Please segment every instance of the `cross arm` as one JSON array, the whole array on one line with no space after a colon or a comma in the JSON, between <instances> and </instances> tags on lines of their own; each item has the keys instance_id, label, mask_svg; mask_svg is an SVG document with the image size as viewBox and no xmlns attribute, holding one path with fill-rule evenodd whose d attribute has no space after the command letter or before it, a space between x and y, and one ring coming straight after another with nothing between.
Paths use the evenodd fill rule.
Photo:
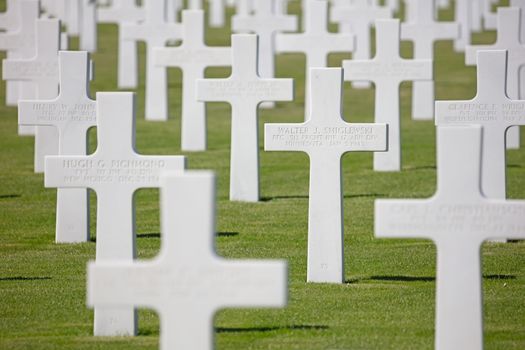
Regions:
<instances>
[{"instance_id":1,"label":"cross arm","mask_svg":"<svg viewBox=\"0 0 525 350\"><path fill-rule=\"evenodd\" d=\"M231 102L233 98L238 90L234 91L230 91L235 84L233 81L229 81L229 79L198 79L196 86L197 91L196 93L196 97L199 101L206 102Z\"/></svg>"},{"instance_id":2,"label":"cross arm","mask_svg":"<svg viewBox=\"0 0 525 350\"><path fill-rule=\"evenodd\" d=\"M215 258L214 269L216 272L213 279L216 299L216 303L215 307L216 311L222 308L235 307L284 307L287 302L287 265L285 261L229 260L219 258Z\"/></svg>"},{"instance_id":3,"label":"cross arm","mask_svg":"<svg viewBox=\"0 0 525 350\"><path fill-rule=\"evenodd\" d=\"M136 189L143 188L158 187L161 173L168 171L179 171L185 169L185 156L161 156L109 157L101 158L96 153L91 156L46 156L45 181L45 187L70 188L81 188L90 187L94 189L102 184L129 185Z\"/></svg>"},{"instance_id":4,"label":"cross arm","mask_svg":"<svg viewBox=\"0 0 525 350\"><path fill-rule=\"evenodd\" d=\"M49 101L33 101L27 100L18 102L18 119L19 125L26 125L57 126L61 124L76 123L80 123L89 124L89 126L96 126L96 102L92 100L79 101L74 105L60 104L59 99Z\"/></svg>"},{"instance_id":5,"label":"cross arm","mask_svg":"<svg viewBox=\"0 0 525 350\"><path fill-rule=\"evenodd\" d=\"M158 66L171 67L179 67L188 64L200 65L205 68L206 67L228 66L231 65L232 57L231 49L226 47L204 47L201 49L185 49L182 47L177 47L173 48L157 48L153 50L154 54L153 53L154 64Z\"/></svg>"},{"instance_id":6,"label":"cross arm","mask_svg":"<svg viewBox=\"0 0 525 350\"><path fill-rule=\"evenodd\" d=\"M436 101L435 106L435 125L460 124L482 124L491 120L497 117L499 107L490 103L478 103L474 100L468 101L461 101Z\"/></svg>"},{"instance_id":7,"label":"cross arm","mask_svg":"<svg viewBox=\"0 0 525 350\"><path fill-rule=\"evenodd\" d=\"M306 152L307 148L315 147L315 145L322 145L322 135L315 134L315 130L311 130L305 123L300 124L264 124L264 151L302 151Z\"/></svg>"},{"instance_id":8,"label":"cross arm","mask_svg":"<svg viewBox=\"0 0 525 350\"><path fill-rule=\"evenodd\" d=\"M374 208L374 232L376 237L383 238L411 238L436 239L432 232L440 226L439 222L436 222L427 210L430 204L428 200L376 200ZM429 229L432 224L434 227Z\"/></svg>"},{"instance_id":9,"label":"cross arm","mask_svg":"<svg viewBox=\"0 0 525 350\"><path fill-rule=\"evenodd\" d=\"M20 80L57 79L58 75L58 62L34 62L30 60L18 60L4 59L2 66L2 79L7 80Z\"/></svg>"},{"instance_id":10,"label":"cross arm","mask_svg":"<svg viewBox=\"0 0 525 350\"><path fill-rule=\"evenodd\" d=\"M85 188L90 187L95 189L97 184L109 181L108 175L97 174L97 168L104 169L104 161L98 160L92 156L47 156L45 163L45 176L44 183L46 188Z\"/></svg>"},{"instance_id":11,"label":"cross arm","mask_svg":"<svg viewBox=\"0 0 525 350\"><path fill-rule=\"evenodd\" d=\"M32 36L28 34L29 35L22 35L17 32L11 33L7 32L5 33L0 33L0 50L8 50L24 48L34 45L34 41Z\"/></svg>"},{"instance_id":12,"label":"cross arm","mask_svg":"<svg viewBox=\"0 0 525 350\"><path fill-rule=\"evenodd\" d=\"M160 305L162 292L159 290L162 285L170 282L170 276L166 274L169 270L162 271L155 260L148 262L127 262L118 260L110 262L89 262L87 270L87 303L89 307L100 306L137 306L157 309L160 313L162 305Z\"/></svg>"},{"instance_id":13,"label":"cross arm","mask_svg":"<svg viewBox=\"0 0 525 350\"><path fill-rule=\"evenodd\" d=\"M143 21L145 18L145 13L144 9L136 7L138 8L126 9L123 17L123 11L119 8L99 8L97 12L97 23L119 23L134 22Z\"/></svg>"},{"instance_id":14,"label":"cross arm","mask_svg":"<svg viewBox=\"0 0 525 350\"><path fill-rule=\"evenodd\" d=\"M401 24L401 39L404 40L416 41L420 38L423 33L427 35L427 40L433 41L442 40L453 40L457 38L459 34L459 25L453 22L449 23L442 22L434 23L430 23L426 25L415 22L417 23L406 22Z\"/></svg>"}]
</instances>

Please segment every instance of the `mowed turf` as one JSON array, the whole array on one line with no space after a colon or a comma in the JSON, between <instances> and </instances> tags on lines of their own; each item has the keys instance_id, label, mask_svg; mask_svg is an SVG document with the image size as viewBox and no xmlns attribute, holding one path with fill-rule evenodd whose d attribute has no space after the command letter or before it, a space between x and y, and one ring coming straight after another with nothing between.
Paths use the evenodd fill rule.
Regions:
<instances>
[{"instance_id":1,"label":"mowed turf","mask_svg":"<svg viewBox=\"0 0 525 350\"><path fill-rule=\"evenodd\" d=\"M411 85L407 83L401 87L403 171L398 173L377 173L372 171L372 154L368 152L348 154L343 158L345 253L345 284L306 284L307 225L309 162L305 153L263 152L263 124L270 122L299 122L303 119L304 59L301 55L284 55L277 58L277 76L295 78L296 101L288 103L279 103L277 109L260 111L259 130L261 189L262 201L254 205L228 201L230 128L230 106L218 103L208 105L208 152L187 153L190 169L212 169L218 176L217 232L216 245L219 254L230 259L286 259L289 267L289 303L285 309L230 309L219 312L214 321L217 349L432 349L434 342L436 248L429 240L379 240L373 236L373 203L376 198L428 198L436 189L435 128L432 122L414 122L410 119ZM158 349L159 319L152 310L139 310L139 336L132 338L96 338L92 336L93 311L86 307L86 263L95 257L96 196L92 193L91 242L74 245L54 244L55 190L43 188L43 175L33 173L33 138L16 136L17 110L1 104L0 116L0 349ZM505 244L484 244L483 249L484 333L486 349L525 349L525 242ZM180 154L180 120L181 72L174 69L169 72L170 121L164 123L144 122L144 46L141 46L141 84L137 92L137 150L145 154ZM463 55L453 52L451 42L436 45L437 99L471 99L476 93L475 68L463 66ZM136 194L138 258L152 258L160 248L158 190L143 190ZM99 26L99 52L93 56L96 66L96 79L92 84L92 91L116 91L116 26ZM345 83L344 96L344 118L353 122L373 122L373 90L354 90ZM508 151L508 196L514 199L525 199L525 149ZM229 45L229 29L214 29L207 32L207 42L212 45ZM476 43L489 43L495 40L495 32L474 35ZM208 77L227 77L229 69L213 69L208 72ZM411 44L402 43L403 57L410 57ZM333 55L331 66L338 66L345 55ZM92 129L90 150L96 149L96 131ZM289 9L298 14L298 2L294 1ZM3 83L0 89L0 101L6 100ZM440 17L450 19L452 14L445 10ZM0 1L0 8L5 10L5 1Z\"/></svg>"}]
</instances>

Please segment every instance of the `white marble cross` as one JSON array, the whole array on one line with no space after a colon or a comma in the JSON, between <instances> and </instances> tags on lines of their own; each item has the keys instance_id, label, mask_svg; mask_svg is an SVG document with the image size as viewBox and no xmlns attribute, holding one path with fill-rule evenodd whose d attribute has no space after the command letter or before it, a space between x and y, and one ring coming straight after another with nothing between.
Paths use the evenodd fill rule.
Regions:
<instances>
[{"instance_id":1,"label":"white marble cross","mask_svg":"<svg viewBox=\"0 0 525 350\"><path fill-rule=\"evenodd\" d=\"M145 41L147 48L146 60L145 107L145 120L164 121L168 119L167 80L166 68L157 66L156 67L153 59L153 48L164 47L169 40L176 40L180 39L182 29L180 24L167 22L165 15L165 0L145 0L146 19L139 23L124 23L122 26L122 37L124 40Z\"/></svg>"},{"instance_id":2,"label":"white marble cross","mask_svg":"<svg viewBox=\"0 0 525 350\"><path fill-rule=\"evenodd\" d=\"M378 6L370 0L355 0L351 3L346 5L336 6L332 6L330 13L330 17L331 21L338 23L340 27L340 32L350 32L354 33L356 37L355 48L352 57L357 60L363 60L370 59L371 55L371 38L370 36L371 28L378 19L386 19L392 17L392 10L386 7ZM372 85L366 81L360 81L352 83L353 88L368 88Z\"/></svg>"},{"instance_id":3,"label":"white marble cross","mask_svg":"<svg viewBox=\"0 0 525 350\"><path fill-rule=\"evenodd\" d=\"M145 12L144 7L137 5L135 0L116 0L108 7L97 9L97 21L100 23L117 23L119 35L118 42L118 87L122 89L127 88L136 88L138 85L138 67L137 46L135 41L129 40L124 40L122 36L122 27L124 23L136 24L144 20L145 16Z\"/></svg>"},{"instance_id":4,"label":"white marble cross","mask_svg":"<svg viewBox=\"0 0 525 350\"><path fill-rule=\"evenodd\" d=\"M306 55L305 90L305 110L309 109L309 74L311 68L328 67L328 55L333 52L352 52L354 48L354 36L349 33L330 33L327 28L328 20L328 2L324 0L310 0L306 3L306 7L303 11L303 16L305 16L304 29L304 33L278 33L276 36L276 53L284 53L301 52Z\"/></svg>"},{"instance_id":5,"label":"white marble cross","mask_svg":"<svg viewBox=\"0 0 525 350\"><path fill-rule=\"evenodd\" d=\"M520 98L519 90L520 86L519 77L520 79L520 71L525 65L525 44L521 43L520 38L520 8L502 8L498 9L497 26L497 39L495 43L491 45L479 45L467 46L466 50L465 59L467 65L476 65L477 53L482 50L507 50L508 54L507 69L507 81L506 90L507 96L511 99L516 100ZM506 142L507 148L516 149L520 147L520 131L519 127L512 127L507 132Z\"/></svg>"},{"instance_id":6,"label":"white marble cross","mask_svg":"<svg viewBox=\"0 0 525 350\"><path fill-rule=\"evenodd\" d=\"M414 16L413 21L402 23L401 28L401 39L412 41L414 45L414 59L427 59L434 60L434 43L439 40L453 40L457 38L459 34L459 25L454 22L440 22L435 19L435 15L436 9L435 0L405 0L406 5L414 9ZM412 92L412 118L416 120L433 120L434 116L434 104L435 100L434 81L431 80L427 81L414 81Z\"/></svg>"},{"instance_id":7,"label":"white marble cross","mask_svg":"<svg viewBox=\"0 0 525 350\"><path fill-rule=\"evenodd\" d=\"M506 94L506 51L501 50L478 51L477 66L477 94L474 99L467 101L436 101L436 125L478 124L483 126L482 163L482 171L481 180L483 194L489 198L495 198L502 199L506 198L505 133L510 126L525 125L525 101L509 99Z\"/></svg>"},{"instance_id":8,"label":"white marble cross","mask_svg":"<svg viewBox=\"0 0 525 350\"><path fill-rule=\"evenodd\" d=\"M39 16L39 4L38 0L26 0L22 1L17 1L11 4L9 14L10 21L6 24L12 25L17 23L16 27L11 27L5 32L0 34L0 51L7 51L7 58L12 59L31 58L35 55L36 21ZM10 81L6 81L5 102L7 106L17 106L18 98L29 97L34 97L35 92L33 84L28 82ZM19 135L35 135L35 128L29 128L19 127Z\"/></svg>"},{"instance_id":9,"label":"white marble cross","mask_svg":"<svg viewBox=\"0 0 525 350\"><path fill-rule=\"evenodd\" d=\"M388 151L374 154L374 171L401 171L400 104L399 88L402 81L432 80L433 76L432 59L415 59L411 60L401 58L399 53L400 33L399 20L377 20L376 25L376 56L371 60L349 60L343 61L345 81L358 81L367 80L375 83L375 122L389 124Z\"/></svg>"},{"instance_id":10,"label":"white marble cross","mask_svg":"<svg viewBox=\"0 0 525 350\"><path fill-rule=\"evenodd\" d=\"M437 246L436 299L436 324L435 349L442 350L459 349L483 349L483 328L481 264L480 251L483 241L493 238L504 238L525 239L525 201L509 201L485 198L480 191L480 163L482 150L481 143L482 129L478 126L450 126L438 127L437 140L437 192L431 199L422 199L375 200L375 236L382 238L431 238Z\"/></svg>"},{"instance_id":11,"label":"white marble cross","mask_svg":"<svg viewBox=\"0 0 525 350\"><path fill-rule=\"evenodd\" d=\"M88 266L87 298L89 306L124 307L142 307L155 309L160 317L160 350L184 349L201 350L213 349L214 338L213 321L215 312L225 308L272 307L277 308L284 307L287 302L287 262L275 260L229 260L216 255L214 248L216 207L215 202L215 176L209 172L187 172L183 173L171 173L163 177L161 191L161 229L162 245L160 254L154 260L129 262L91 262Z\"/></svg>"},{"instance_id":12,"label":"white marble cross","mask_svg":"<svg viewBox=\"0 0 525 350\"><path fill-rule=\"evenodd\" d=\"M293 79L267 79L260 77L257 73L258 44L256 35L232 35L232 75L226 79L214 79L198 80L197 85L197 97L200 101L219 102L225 101L231 104L232 114L231 141L230 186L230 200L240 201L255 202L259 200L259 166L258 143L258 107L261 102L268 101L293 101Z\"/></svg>"},{"instance_id":13,"label":"white marble cross","mask_svg":"<svg viewBox=\"0 0 525 350\"><path fill-rule=\"evenodd\" d=\"M97 38L98 33L97 28L97 22L96 17L97 13L95 0L81 0L81 12L79 45L80 49L85 51L92 52L96 52L98 43Z\"/></svg>"},{"instance_id":14,"label":"white marble cross","mask_svg":"<svg viewBox=\"0 0 525 350\"><path fill-rule=\"evenodd\" d=\"M312 282L341 283L344 281L343 226L341 159L346 152L357 151L385 151L387 146L387 126L383 124L358 124L344 122L342 115L342 70L338 68L313 68L311 72L311 108L307 113L306 122L298 124L265 124L265 151L301 151L307 153L310 159L310 178L309 201L307 281Z\"/></svg>"},{"instance_id":15,"label":"white marble cross","mask_svg":"<svg viewBox=\"0 0 525 350\"><path fill-rule=\"evenodd\" d=\"M457 52L464 52L467 45L471 43L472 12L472 0L457 0L454 2L455 6L454 12L455 14L455 20L459 25L460 30L458 38L454 42L454 50Z\"/></svg>"},{"instance_id":16,"label":"white marble cross","mask_svg":"<svg viewBox=\"0 0 525 350\"><path fill-rule=\"evenodd\" d=\"M89 69L89 58L87 52L61 51L59 57L60 95L52 100L20 101L18 112L19 124L36 126L51 126L58 129L59 143L58 155L85 155L87 150L87 132L90 127L96 126L95 102L89 98L89 87L88 83ZM89 240L88 194L86 189L57 189L56 238L56 243L74 243L85 242Z\"/></svg>"},{"instance_id":17,"label":"white marble cross","mask_svg":"<svg viewBox=\"0 0 525 350\"><path fill-rule=\"evenodd\" d=\"M182 171L185 166L185 158L181 156L146 156L137 154L134 148L135 119L134 108L134 94L125 92L109 92L96 94L96 108L98 147L94 154L87 156L55 156L46 158L45 186L61 188L90 188L97 193L97 230L96 255L97 261L132 261L135 257L135 230L133 197L136 190L143 188L157 188L160 184L160 175L166 171ZM136 316L133 308L101 308L95 310L94 335L99 336L132 335L136 333Z\"/></svg>"},{"instance_id":18,"label":"white marble cross","mask_svg":"<svg viewBox=\"0 0 525 350\"><path fill-rule=\"evenodd\" d=\"M298 24L296 16L275 13L274 6L275 0L254 0L254 14L237 14L232 17L232 30L237 33L252 32L259 35L259 59L258 72L261 78L273 78L275 74L275 35L280 32L287 31L293 32L297 30ZM261 107L273 107L274 103L264 103Z\"/></svg>"},{"instance_id":19,"label":"white marble cross","mask_svg":"<svg viewBox=\"0 0 525 350\"><path fill-rule=\"evenodd\" d=\"M210 47L205 44L204 10L184 10L182 16L182 43L179 47L158 48L153 51L153 60L156 66L167 67L179 67L182 71L182 124L181 131L182 151L206 151L206 121L205 104L196 99L196 81L203 78L207 67L231 66L232 54L230 47Z\"/></svg>"},{"instance_id":20,"label":"white marble cross","mask_svg":"<svg viewBox=\"0 0 525 350\"><path fill-rule=\"evenodd\" d=\"M27 59L5 59L2 66L3 72L3 79L17 81L27 81L36 84L37 88L35 97L38 99L53 99L58 96L59 88L58 59L58 52L60 45L60 21L55 19L38 19L36 26L36 53L34 57ZM36 126L35 143L35 158L34 160L35 172L39 173L44 171L44 157L47 155L55 155L58 151L58 133L55 128L47 126Z\"/></svg>"}]
</instances>

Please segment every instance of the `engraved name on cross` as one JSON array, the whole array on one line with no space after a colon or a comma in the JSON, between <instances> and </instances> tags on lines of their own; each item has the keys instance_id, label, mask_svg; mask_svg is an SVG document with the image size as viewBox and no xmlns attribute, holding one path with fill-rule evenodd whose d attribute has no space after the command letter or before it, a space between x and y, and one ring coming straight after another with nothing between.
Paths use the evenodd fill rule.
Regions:
<instances>
[{"instance_id":1,"label":"engraved name on cross","mask_svg":"<svg viewBox=\"0 0 525 350\"><path fill-rule=\"evenodd\" d=\"M132 261L135 257L135 232L133 196L136 190L143 188L159 188L161 174L166 171L182 171L185 166L185 158L181 156L148 156L136 154L134 143L135 125L134 102L134 93L112 92L96 94L97 104L96 108L98 145L96 152L88 156L54 156L46 158L45 186L63 188L90 188L97 193L97 228L96 257L97 261ZM130 335L136 334L136 315L133 308L102 308L95 308L94 335L99 336Z\"/></svg>"},{"instance_id":2,"label":"engraved name on cross","mask_svg":"<svg viewBox=\"0 0 525 350\"><path fill-rule=\"evenodd\" d=\"M376 24L376 56L371 60L347 60L343 61L345 81L368 80L375 83L375 121L389 125L388 152L374 153L374 171L401 171L401 165L400 101L399 86L404 81L431 80L433 76L432 60L416 59L411 60L401 58L399 52L399 39L400 29L399 20L378 20Z\"/></svg>"},{"instance_id":3,"label":"engraved name on cross","mask_svg":"<svg viewBox=\"0 0 525 350\"><path fill-rule=\"evenodd\" d=\"M53 100L20 101L18 112L19 124L26 125L49 126L57 128L59 140L58 155L86 155L87 149L87 137L88 129L96 125L96 102L89 98L88 72L89 55L85 52L61 51L59 55L60 94ZM85 242L89 240L89 218L88 193L86 189L59 189L57 193L56 232L56 243L72 243Z\"/></svg>"},{"instance_id":4,"label":"engraved name on cross","mask_svg":"<svg viewBox=\"0 0 525 350\"><path fill-rule=\"evenodd\" d=\"M310 172L307 279L310 282L342 283L344 279L343 246L343 223L341 159L346 152L359 151L384 151L387 147L387 126L383 124L357 124L345 122L342 118L342 70L338 68L314 68L311 72L311 108L307 113L307 121L300 124L265 124L265 151L305 151L310 157Z\"/></svg>"},{"instance_id":5,"label":"engraved name on cross","mask_svg":"<svg viewBox=\"0 0 525 350\"><path fill-rule=\"evenodd\" d=\"M209 79L197 81L197 98L202 101L217 102L225 101L231 104L232 114L231 141L230 183L230 200L254 202L259 201L258 106L262 101L293 101L293 79L269 79L261 78L257 73L258 44L256 35L232 35L232 75L226 79Z\"/></svg>"},{"instance_id":6,"label":"engraved name on cross","mask_svg":"<svg viewBox=\"0 0 525 350\"><path fill-rule=\"evenodd\" d=\"M496 199L487 199L480 191L480 170L482 129L478 126L448 126L438 127L437 138L437 161L438 169L436 194L430 199L375 200L375 236L382 238L431 238L437 246L436 299L436 322L435 349L442 350L483 349L483 327L481 266L480 249L484 241L493 238L525 238L525 201L508 201Z\"/></svg>"},{"instance_id":7,"label":"engraved name on cross","mask_svg":"<svg viewBox=\"0 0 525 350\"><path fill-rule=\"evenodd\" d=\"M156 309L160 317L160 350L182 349L204 350L213 348L214 329L213 324L214 314L221 309L235 307L285 307L287 300L287 267L284 261L252 260L230 260L217 256L214 249L215 229L215 179L213 174L208 172L188 172L163 176L161 191L161 208L162 242L160 254L151 261L123 262L93 262L88 265L88 288L87 297L89 305L113 307L144 307Z\"/></svg>"},{"instance_id":8,"label":"engraved name on cross","mask_svg":"<svg viewBox=\"0 0 525 350\"><path fill-rule=\"evenodd\" d=\"M185 10L182 14L182 43L179 47L161 48L154 49L153 58L155 65L163 67L181 67L183 80L182 85L182 117L181 134L182 151L206 151L206 121L205 104L196 99L196 81L203 78L207 67L230 66L232 58L231 47L210 47L205 44L204 10Z\"/></svg>"}]
</instances>

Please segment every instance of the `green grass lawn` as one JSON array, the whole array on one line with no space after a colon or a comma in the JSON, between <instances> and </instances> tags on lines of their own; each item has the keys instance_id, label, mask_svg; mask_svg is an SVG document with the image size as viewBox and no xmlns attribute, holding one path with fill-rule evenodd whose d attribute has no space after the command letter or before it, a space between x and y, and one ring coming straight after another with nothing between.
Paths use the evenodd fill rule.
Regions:
<instances>
[{"instance_id":1,"label":"green grass lawn","mask_svg":"<svg viewBox=\"0 0 525 350\"><path fill-rule=\"evenodd\" d=\"M287 259L289 266L289 305L283 309L267 310L249 309L220 311L215 319L217 349L432 349L434 340L435 270L436 249L429 240L380 240L373 237L373 203L376 198L425 198L431 196L436 189L435 128L432 122L413 122L410 118L411 85L407 83L401 87L403 171L398 173L376 173L372 171L372 153L347 154L343 160L344 187L345 283L341 285L306 284L307 219L309 166L306 154L278 152L266 153L262 149L263 124L270 122L300 122L303 118L304 58L299 55L284 55L277 58L277 76L295 78L296 101L278 104L277 109L261 111L259 121L260 164L262 201L254 205L228 201L230 125L230 107L226 104L208 104L208 151L188 154L190 169L213 169L218 175L217 252L226 258ZM43 188L43 175L33 173L32 138L17 136L17 111L2 104L0 113L0 349L158 349L159 318L150 310L140 310L139 336L132 338L96 338L92 336L93 311L86 307L86 263L95 257L96 196L92 194L92 242L74 245L55 245L54 236L56 190ZM483 249L483 272L485 345L487 349L525 349L525 242L509 244L484 244ZM170 120L165 123L144 122L144 76L137 92L137 149L143 154L180 154L180 71L169 72ZM451 42L443 42L436 46L437 99L471 99L475 94L475 67L464 67L462 55L453 52ZM153 257L160 248L158 190L143 190L136 194L138 255L141 259ZM93 56L96 64L96 79L92 84L92 91L116 91L116 26L100 26L99 52ZM373 122L373 91L352 89L345 83L344 114L346 120L354 122ZM509 198L525 198L525 152L524 148L507 152ZM227 45L230 41L227 29L208 30L208 44ZM475 43L493 42L494 32L475 35ZM213 69L208 72L208 77L227 77L229 69ZM331 66L338 66L345 56L333 55ZM411 46L405 42L402 47L404 57L410 57ZM91 130L91 151L96 147L96 130ZM0 89L0 100L5 101L3 83ZM441 17L450 19L451 13L444 11ZM298 11L296 1L290 9ZM0 1L0 8L5 8L5 1Z\"/></svg>"}]
</instances>

